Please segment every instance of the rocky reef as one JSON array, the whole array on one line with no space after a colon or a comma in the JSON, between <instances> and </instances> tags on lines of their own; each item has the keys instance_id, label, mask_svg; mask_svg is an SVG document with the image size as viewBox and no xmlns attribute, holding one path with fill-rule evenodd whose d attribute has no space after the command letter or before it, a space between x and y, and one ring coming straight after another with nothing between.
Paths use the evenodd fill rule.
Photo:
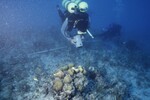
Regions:
<instances>
[{"instance_id":1,"label":"rocky reef","mask_svg":"<svg viewBox=\"0 0 150 100\"><path fill-rule=\"evenodd\" d=\"M37 34L34 36L28 37L22 40L37 40L35 41L23 42L14 41L2 42L3 49L1 49L0 58L1 58L0 63L1 70L0 71L0 100L68 100L130 100L150 100L150 72L150 56L145 54L138 48L134 42L130 42L116 44L110 41L109 42L100 40L101 41L93 41L85 42L85 47L78 49L72 48L68 42L67 46L66 43L62 42L62 38L57 40L57 42L50 38L49 32L46 33L47 37L45 39L45 35L40 34L39 39L35 38ZM53 34L57 34L54 29ZM7 43L6 47L5 47L3 43ZM44 44L48 42L50 44ZM12 46L8 48L7 46ZM30 39L33 37L34 39Z\"/></svg>"},{"instance_id":2,"label":"rocky reef","mask_svg":"<svg viewBox=\"0 0 150 100\"><path fill-rule=\"evenodd\" d=\"M105 100L122 100L125 95L127 88L126 84L124 82L117 80L106 80L104 76L102 75L100 71L99 71L93 67L88 67L88 69L86 69L80 65L78 66L73 65L72 63L62 67L55 72L52 77L52 82L51 86L52 88L50 92L53 94L53 99L56 100L94 100L98 99Z\"/></svg>"},{"instance_id":3,"label":"rocky reef","mask_svg":"<svg viewBox=\"0 0 150 100\"><path fill-rule=\"evenodd\" d=\"M83 93L88 83L88 80L86 74L86 70L81 66L75 67L74 64L71 63L66 66L65 66L60 69L55 74L54 72L53 78L54 78L52 87L53 89L53 93L54 99L59 100L72 99L76 97L78 94L78 96L83 94L80 93Z\"/></svg>"}]
</instances>

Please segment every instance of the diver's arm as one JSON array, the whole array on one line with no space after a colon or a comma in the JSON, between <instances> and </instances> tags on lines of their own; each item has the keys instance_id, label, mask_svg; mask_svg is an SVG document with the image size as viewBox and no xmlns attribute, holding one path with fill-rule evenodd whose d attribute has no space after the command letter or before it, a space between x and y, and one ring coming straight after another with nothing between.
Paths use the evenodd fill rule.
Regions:
<instances>
[{"instance_id":1,"label":"diver's arm","mask_svg":"<svg viewBox=\"0 0 150 100\"><path fill-rule=\"evenodd\" d=\"M87 30L88 29L90 28L91 18L90 19L89 14L87 14L87 18L88 24Z\"/></svg>"},{"instance_id":2,"label":"diver's arm","mask_svg":"<svg viewBox=\"0 0 150 100\"><path fill-rule=\"evenodd\" d=\"M62 21L63 23L65 19L65 16L63 12L61 10L59 6L60 5L55 6L57 7L57 10L60 17Z\"/></svg>"},{"instance_id":3,"label":"diver's arm","mask_svg":"<svg viewBox=\"0 0 150 100\"><path fill-rule=\"evenodd\" d=\"M91 38L95 38L94 37L89 30L90 26L91 19L90 18L88 14L87 13L87 18L88 24L87 31L86 31L90 36Z\"/></svg>"}]
</instances>

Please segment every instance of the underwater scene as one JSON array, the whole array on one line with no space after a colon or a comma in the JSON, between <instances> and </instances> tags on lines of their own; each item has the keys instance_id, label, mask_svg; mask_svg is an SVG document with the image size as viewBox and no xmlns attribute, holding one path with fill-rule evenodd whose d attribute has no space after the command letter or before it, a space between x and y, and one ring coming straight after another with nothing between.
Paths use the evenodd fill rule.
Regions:
<instances>
[{"instance_id":1,"label":"underwater scene","mask_svg":"<svg viewBox=\"0 0 150 100\"><path fill-rule=\"evenodd\" d=\"M150 5L150 0L0 0L0 100L150 100L150 11L149 13Z\"/></svg>"}]
</instances>

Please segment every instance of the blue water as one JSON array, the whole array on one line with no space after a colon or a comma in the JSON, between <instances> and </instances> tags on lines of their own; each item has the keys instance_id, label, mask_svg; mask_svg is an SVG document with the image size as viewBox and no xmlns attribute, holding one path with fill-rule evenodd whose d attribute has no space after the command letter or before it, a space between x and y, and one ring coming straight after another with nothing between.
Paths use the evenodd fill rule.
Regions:
<instances>
[{"instance_id":1,"label":"blue water","mask_svg":"<svg viewBox=\"0 0 150 100\"><path fill-rule=\"evenodd\" d=\"M101 29L106 27L111 23L115 22L121 24L123 27L123 34L125 39L133 39L140 43L148 52L150 47L148 43L150 39L149 38L149 34L150 30L149 29L150 25L149 20L150 15L149 10L149 1L147 0L143 1L139 0L134 1L134 0L130 1L126 0L102 0L93 2L92 0L88 0L86 1L90 4L89 7L89 12L91 20L91 29L97 29L101 30ZM61 6L61 2L59 0L53 1L48 0L42 1L40 0L36 1L32 0L22 1L17 0L13 1L5 0L1 0L0 5L0 9L1 13L0 18L1 25L0 23L1 30L1 34L6 32L9 33L27 30L28 29L36 30L37 31L36 29L44 30L48 30L51 25L56 26L60 25L60 20L57 14L56 8L56 4L60 4Z\"/></svg>"},{"instance_id":2,"label":"blue water","mask_svg":"<svg viewBox=\"0 0 150 100\"><path fill-rule=\"evenodd\" d=\"M84 47L79 49L75 47L63 37L60 30L61 26L61 21L59 17L56 9L56 5L59 4L62 10L66 10L61 6L61 0L0 0L0 66L2 70L0 72L0 100L10 100L14 99L21 100L31 100L30 95L28 99L25 95L22 94L29 92L34 94L33 90L36 88L37 83L31 78L36 75L36 70L40 69L41 72L38 72L43 74L39 75L39 79L44 80L43 76L47 78L50 74L54 73L55 70L60 68L60 65L64 65L71 62L75 63L77 65L82 65L86 67L94 66L97 69L102 69L101 71L107 72L106 78L109 78L106 80L113 81L112 74L120 80L125 81L128 88L128 93L124 95L123 100L130 100L132 96L136 100L149 100L150 98L149 94L150 86L149 72L150 64L150 1L148 0L85 0L89 5L88 13L90 17L90 30L93 35L96 36L95 39L85 39ZM115 23L121 25L121 41L116 43L117 40L111 41L103 39L97 36L112 23ZM23 85L25 83L29 83L24 88ZM34 83L30 83L32 79L33 82ZM116 71L117 71L117 75L115 76ZM127 72L123 72L124 69ZM43 84L41 81L40 85ZM112 78L109 80L110 76ZM145 81L142 83L143 79ZM20 97L25 97L27 98L22 98Z\"/></svg>"}]
</instances>

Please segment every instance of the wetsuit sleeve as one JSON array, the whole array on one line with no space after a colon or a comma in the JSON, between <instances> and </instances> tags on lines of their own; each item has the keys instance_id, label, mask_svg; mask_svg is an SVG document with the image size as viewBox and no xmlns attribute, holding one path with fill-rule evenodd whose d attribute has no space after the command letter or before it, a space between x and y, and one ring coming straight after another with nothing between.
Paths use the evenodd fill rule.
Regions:
<instances>
[{"instance_id":1,"label":"wetsuit sleeve","mask_svg":"<svg viewBox=\"0 0 150 100\"><path fill-rule=\"evenodd\" d=\"M57 10L60 17L62 21L63 23L65 19L65 16L63 12L62 13L61 9L59 9Z\"/></svg>"},{"instance_id":2,"label":"wetsuit sleeve","mask_svg":"<svg viewBox=\"0 0 150 100\"><path fill-rule=\"evenodd\" d=\"M88 13L86 18L88 19L86 19L87 23L87 29L91 28L90 27L90 18Z\"/></svg>"}]
</instances>

